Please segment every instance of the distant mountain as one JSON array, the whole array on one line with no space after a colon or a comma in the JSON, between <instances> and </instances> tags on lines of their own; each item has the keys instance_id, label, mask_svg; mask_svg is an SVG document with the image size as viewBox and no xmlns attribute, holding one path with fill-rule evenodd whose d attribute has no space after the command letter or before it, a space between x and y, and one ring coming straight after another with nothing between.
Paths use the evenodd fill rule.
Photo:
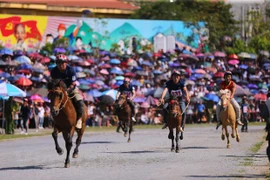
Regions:
<instances>
[{"instance_id":1,"label":"distant mountain","mask_svg":"<svg viewBox=\"0 0 270 180\"><path fill-rule=\"evenodd\" d=\"M111 41L116 43L120 40L122 39L126 39L128 37L134 36L141 37L141 35L139 31L130 24L128 23L124 23L124 24L113 31L109 34L109 36L111 40Z\"/></svg>"}]
</instances>

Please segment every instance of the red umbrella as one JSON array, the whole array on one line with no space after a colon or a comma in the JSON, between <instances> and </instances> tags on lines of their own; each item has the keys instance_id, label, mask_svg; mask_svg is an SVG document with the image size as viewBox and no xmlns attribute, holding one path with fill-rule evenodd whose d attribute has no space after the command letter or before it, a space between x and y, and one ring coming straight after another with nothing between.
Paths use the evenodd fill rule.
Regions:
<instances>
[{"instance_id":1,"label":"red umbrella","mask_svg":"<svg viewBox=\"0 0 270 180\"><path fill-rule=\"evenodd\" d=\"M29 56L27 57L33 58L40 59L44 57L38 53L31 53L27 55Z\"/></svg>"},{"instance_id":2,"label":"red umbrella","mask_svg":"<svg viewBox=\"0 0 270 180\"><path fill-rule=\"evenodd\" d=\"M223 78L224 76L224 72L218 72L214 74L214 77L219 78Z\"/></svg>"},{"instance_id":3,"label":"red umbrella","mask_svg":"<svg viewBox=\"0 0 270 180\"><path fill-rule=\"evenodd\" d=\"M50 62L51 61L49 57L43 57L40 61L40 63L45 64Z\"/></svg>"},{"instance_id":4,"label":"red umbrella","mask_svg":"<svg viewBox=\"0 0 270 180\"><path fill-rule=\"evenodd\" d=\"M17 81L17 85L24 86L29 86L33 84L32 81L27 78L22 77Z\"/></svg>"},{"instance_id":5,"label":"red umbrella","mask_svg":"<svg viewBox=\"0 0 270 180\"><path fill-rule=\"evenodd\" d=\"M135 77L136 75L137 74L130 72L128 72L124 74L124 76L129 77Z\"/></svg>"},{"instance_id":6,"label":"red umbrella","mask_svg":"<svg viewBox=\"0 0 270 180\"><path fill-rule=\"evenodd\" d=\"M238 56L235 54L230 54L228 57L228 59L238 59Z\"/></svg>"},{"instance_id":7,"label":"red umbrella","mask_svg":"<svg viewBox=\"0 0 270 180\"><path fill-rule=\"evenodd\" d=\"M266 101L267 99L267 95L262 93L258 93L260 94L255 94L254 97L255 100L259 100Z\"/></svg>"},{"instance_id":8,"label":"red umbrella","mask_svg":"<svg viewBox=\"0 0 270 180\"><path fill-rule=\"evenodd\" d=\"M18 73L25 74L30 74L32 72L30 70L26 69L21 69L17 71Z\"/></svg>"}]
</instances>

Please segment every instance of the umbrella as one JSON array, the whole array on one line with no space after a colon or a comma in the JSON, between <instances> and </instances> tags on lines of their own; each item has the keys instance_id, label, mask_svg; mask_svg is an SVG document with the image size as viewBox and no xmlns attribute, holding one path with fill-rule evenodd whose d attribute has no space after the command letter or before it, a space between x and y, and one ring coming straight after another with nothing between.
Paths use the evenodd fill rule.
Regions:
<instances>
[{"instance_id":1,"label":"umbrella","mask_svg":"<svg viewBox=\"0 0 270 180\"><path fill-rule=\"evenodd\" d=\"M253 94L247 89L244 89L244 88L238 85L236 87L235 96L245 96L243 95L249 96Z\"/></svg>"},{"instance_id":2,"label":"umbrella","mask_svg":"<svg viewBox=\"0 0 270 180\"><path fill-rule=\"evenodd\" d=\"M197 69L196 68L195 73L202 74L206 74L206 71L202 69Z\"/></svg>"},{"instance_id":3,"label":"umbrella","mask_svg":"<svg viewBox=\"0 0 270 180\"><path fill-rule=\"evenodd\" d=\"M32 81L27 78L22 77L17 81L17 85L25 86L29 86L33 84Z\"/></svg>"},{"instance_id":4,"label":"umbrella","mask_svg":"<svg viewBox=\"0 0 270 180\"><path fill-rule=\"evenodd\" d=\"M16 61L21 64L26 63L27 64L31 64L31 60L26 56L22 55L24 56L20 56L14 59Z\"/></svg>"},{"instance_id":5,"label":"umbrella","mask_svg":"<svg viewBox=\"0 0 270 180\"><path fill-rule=\"evenodd\" d=\"M110 90L109 90L102 92L102 95L107 95L111 97L115 100L116 100L116 95L118 91L113 89L112 89Z\"/></svg>"},{"instance_id":6,"label":"umbrella","mask_svg":"<svg viewBox=\"0 0 270 180\"><path fill-rule=\"evenodd\" d=\"M102 93L96 89L94 89L87 92L87 94L91 95L93 97L98 97L102 96Z\"/></svg>"},{"instance_id":7,"label":"umbrella","mask_svg":"<svg viewBox=\"0 0 270 180\"><path fill-rule=\"evenodd\" d=\"M215 102L219 102L219 98L218 95L211 93L209 93L204 96L207 100Z\"/></svg>"},{"instance_id":8,"label":"umbrella","mask_svg":"<svg viewBox=\"0 0 270 180\"><path fill-rule=\"evenodd\" d=\"M116 59L111 59L110 62L110 64L120 64L122 62L120 60Z\"/></svg>"},{"instance_id":9,"label":"umbrella","mask_svg":"<svg viewBox=\"0 0 270 180\"><path fill-rule=\"evenodd\" d=\"M100 73L106 75L110 74L109 73L106 69L102 69L101 71L100 69Z\"/></svg>"},{"instance_id":10,"label":"umbrella","mask_svg":"<svg viewBox=\"0 0 270 180\"><path fill-rule=\"evenodd\" d=\"M48 93L48 90L45 88L36 88L34 89L33 89L29 91L28 92L29 95L36 95L34 94L38 95L42 97L46 97Z\"/></svg>"},{"instance_id":11,"label":"umbrella","mask_svg":"<svg viewBox=\"0 0 270 180\"><path fill-rule=\"evenodd\" d=\"M143 104L139 107L144 108L150 108L150 105L146 102L142 103Z\"/></svg>"},{"instance_id":12,"label":"umbrella","mask_svg":"<svg viewBox=\"0 0 270 180\"><path fill-rule=\"evenodd\" d=\"M259 100L266 101L267 99L267 95L262 93L258 93L260 94L255 94L254 97L255 100Z\"/></svg>"},{"instance_id":13,"label":"umbrella","mask_svg":"<svg viewBox=\"0 0 270 180\"><path fill-rule=\"evenodd\" d=\"M215 78L223 78L224 76L224 72L218 72L213 75Z\"/></svg>"},{"instance_id":14,"label":"umbrella","mask_svg":"<svg viewBox=\"0 0 270 180\"><path fill-rule=\"evenodd\" d=\"M254 59L253 60L257 59L257 55L255 54L250 54L250 59Z\"/></svg>"},{"instance_id":15,"label":"umbrella","mask_svg":"<svg viewBox=\"0 0 270 180\"><path fill-rule=\"evenodd\" d=\"M104 63L103 63L99 65L100 68L107 69L111 68L111 65Z\"/></svg>"},{"instance_id":16,"label":"umbrella","mask_svg":"<svg viewBox=\"0 0 270 180\"><path fill-rule=\"evenodd\" d=\"M30 99L35 102L44 102L44 100L37 94L35 94L31 96Z\"/></svg>"},{"instance_id":17,"label":"umbrella","mask_svg":"<svg viewBox=\"0 0 270 180\"><path fill-rule=\"evenodd\" d=\"M254 84L248 84L248 88L253 89L258 89L258 86Z\"/></svg>"},{"instance_id":18,"label":"umbrella","mask_svg":"<svg viewBox=\"0 0 270 180\"><path fill-rule=\"evenodd\" d=\"M226 53L217 51L215 53L214 51L214 56L217 57L225 57L226 55Z\"/></svg>"},{"instance_id":19,"label":"umbrella","mask_svg":"<svg viewBox=\"0 0 270 180\"><path fill-rule=\"evenodd\" d=\"M133 80L130 84L133 86L142 86L142 83L136 80Z\"/></svg>"},{"instance_id":20,"label":"umbrella","mask_svg":"<svg viewBox=\"0 0 270 180\"><path fill-rule=\"evenodd\" d=\"M83 94L86 101L88 101L95 102L94 98L92 98L94 97L89 94L83 93L85 94Z\"/></svg>"},{"instance_id":21,"label":"umbrella","mask_svg":"<svg viewBox=\"0 0 270 180\"><path fill-rule=\"evenodd\" d=\"M148 96L145 102L146 102L151 105L158 105L159 102L158 99L153 98L152 96Z\"/></svg>"},{"instance_id":22,"label":"umbrella","mask_svg":"<svg viewBox=\"0 0 270 180\"><path fill-rule=\"evenodd\" d=\"M270 55L268 51L266 51L262 50L261 52L260 50L260 54L264 56L269 57L269 55Z\"/></svg>"},{"instance_id":23,"label":"umbrella","mask_svg":"<svg viewBox=\"0 0 270 180\"><path fill-rule=\"evenodd\" d=\"M22 64L17 68L19 69L32 70L33 66L30 64Z\"/></svg>"},{"instance_id":24,"label":"umbrella","mask_svg":"<svg viewBox=\"0 0 270 180\"><path fill-rule=\"evenodd\" d=\"M137 75L131 72L128 72L124 74L124 76L129 77L135 77Z\"/></svg>"},{"instance_id":25,"label":"umbrella","mask_svg":"<svg viewBox=\"0 0 270 180\"><path fill-rule=\"evenodd\" d=\"M110 60L109 56L106 56L101 59L103 61L109 61Z\"/></svg>"},{"instance_id":26,"label":"umbrella","mask_svg":"<svg viewBox=\"0 0 270 180\"><path fill-rule=\"evenodd\" d=\"M45 64L50 62L51 61L50 58L46 57L44 57L40 60L40 64L41 63Z\"/></svg>"},{"instance_id":27,"label":"umbrella","mask_svg":"<svg viewBox=\"0 0 270 180\"><path fill-rule=\"evenodd\" d=\"M28 57L36 59L41 59L44 57L38 53L31 53L27 55L29 56Z\"/></svg>"},{"instance_id":28,"label":"umbrella","mask_svg":"<svg viewBox=\"0 0 270 180\"><path fill-rule=\"evenodd\" d=\"M243 69L247 69L248 67L248 66L244 64L240 64L242 65L239 65L239 68Z\"/></svg>"},{"instance_id":29,"label":"umbrella","mask_svg":"<svg viewBox=\"0 0 270 180\"><path fill-rule=\"evenodd\" d=\"M148 61L144 61L140 64L143 65L148 66L152 66L154 65L150 62Z\"/></svg>"},{"instance_id":30,"label":"umbrella","mask_svg":"<svg viewBox=\"0 0 270 180\"><path fill-rule=\"evenodd\" d=\"M118 80L124 80L125 77L123 76L117 76L113 79Z\"/></svg>"},{"instance_id":31,"label":"umbrella","mask_svg":"<svg viewBox=\"0 0 270 180\"><path fill-rule=\"evenodd\" d=\"M228 57L228 59L238 59L238 56L235 54L230 54Z\"/></svg>"},{"instance_id":32,"label":"umbrella","mask_svg":"<svg viewBox=\"0 0 270 180\"><path fill-rule=\"evenodd\" d=\"M235 65L239 64L239 60L233 59L234 60L230 60L229 59L228 64L233 65Z\"/></svg>"},{"instance_id":33,"label":"umbrella","mask_svg":"<svg viewBox=\"0 0 270 180\"><path fill-rule=\"evenodd\" d=\"M112 68L110 72L110 73L114 74L123 75L124 74L122 70L120 68L116 67L114 68Z\"/></svg>"},{"instance_id":34,"label":"umbrella","mask_svg":"<svg viewBox=\"0 0 270 180\"><path fill-rule=\"evenodd\" d=\"M154 69L153 74L158 75L164 74L163 73L163 72L159 70L155 70Z\"/></svg>"},{"instance_id":35,"label":"umbrella","mask_svg":"<svg viewBox=\"0 0 270 180\"><path fill-rule=\"evenodd\" d=\"M249 53L244 52L240 52L242 53L238 54L239 57L244 58L250 58L251 57Z\"/></svg>"},{"instance_id":36,"label":"umbrella","mask_svg":"<svg viewBox=\"0 0 270 180\"><path fill-rule=\"evenodd\" d=\"M67 58L72 61L75 60L81 60L83 59L75 55L69 55Z\"/></svg>"},{"instance_id":37,"label":"umbrella","mask_svg":"<svg viewBox=\"0 0 270 180\"><path fill-rule=\"evenodd\" d=\"M10 74L6 72L2 72L1 74L0 72L0 77L7 78L9 78L11 75Z\"/></svg>"},{"instance_id":38,"label":"umbrella","mask_svg":"<svg viewBox=\"0 0 270 180\"><path fill-rule=\"evenodd\" d=\"M114 100L111 96L107 95L104 95L99 98L100 99L100 103L102 104L109 105L113 105L114 104Z\"/></svg>"},{"instance_id":39,"label":"umbrella","mask_svg":"<svg viewBox=\"0 0 270 180\"><path fill-rule=\"evenodd\" d=\"M135 60L131 59L129 59L127 63L128 66L134 66L134 67L138 66L138 64Z\"/></svg>"},{"instance_id":40,"label":"umbrella","mask_svg":"<svg viewBox=\"0 0 270 180\"><path fill-rule=\"evenodd\" d=\"M8 83L4 82L0 84L0 96L13 96L24 97L26 96L26 92L23 91L19 88L18 87Z\"/></svg>"},{"instance_id":41,"label":"umbrella","mask_svg":"<svg viewBox=\"0 0 270 180\"><path fill-rule=\"evenodd\" d=\"M21 50L14 50L13 53L14 56L20 56L24 55L23 51Z\"/></svg>"},{"instance_id":42,"label":"umbrella","mask_svg":"<svg viewBox=\"0 0 270 180\"><path fill-rule=\"evenodd\" d=\"M133 101L134 102L138 103L142 103L145 102L146 98L144 97L138 97L136 96Z\"/></svg>"},{"instance_id":43,"label":"umbrella","mask_svg":"<svg viewBox=\"0 0 270 180\"><path fill-rule=\"evenodd\" d=\"M5 55L9 55L13 56L13 51L12 50L7 48L4 48L0 50L0 54Z\"/></svg>"},{"instance_id":44,"label":"umbrella","mask_svg":"<svg viewBox=\"0 0 270 180\"><path fill-rule=\"evenodd\" d=\"M67 51L63 48L56 48L52 51L55 53L65 53Z\"/></svg>"}]
</instances>

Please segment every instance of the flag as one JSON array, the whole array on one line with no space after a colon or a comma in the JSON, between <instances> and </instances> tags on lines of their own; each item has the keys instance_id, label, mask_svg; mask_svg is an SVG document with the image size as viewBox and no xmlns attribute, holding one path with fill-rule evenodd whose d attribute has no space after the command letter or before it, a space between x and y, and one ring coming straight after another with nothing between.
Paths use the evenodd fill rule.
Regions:
<instances>
[{"instance_id":1,"label":"flag","mask_svg":"<svg viewBox=\"0 0 270 180\"><path fill-rule=\"evenodd\" d=\"M14 16L12 17L0 19L0 29L3 36L9 36L13 34L14 33L14 29L15 23L16 23L20 22L21 18L17 16Z\"/></svg>"}]
</instances>

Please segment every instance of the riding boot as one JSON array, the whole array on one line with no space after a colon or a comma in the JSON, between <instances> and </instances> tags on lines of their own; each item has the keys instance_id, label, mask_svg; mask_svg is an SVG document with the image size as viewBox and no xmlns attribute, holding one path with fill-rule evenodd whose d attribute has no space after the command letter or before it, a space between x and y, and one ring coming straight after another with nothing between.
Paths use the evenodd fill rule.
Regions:
<instances>
[{"instance_id":1,"label":"riding boot","mask_svg":"<svg viewBox=\"0 0 270 180\"><path fill-rule=\"evenodd\" d=\"M76 107L77 117L77 121L76 128L81 129L82 127L82 117L84 110L84 104L83 100L80 100L76 102Z\"/></svg>"},{"instance_id":2,"label":"riding boot","mask_svg":"<svg viewBox=\"0 0 270 180\"><path fill-rule=\"evenodd\" d=\"M128 102L130 106L131 110L131 118L133 122L136 122L135 115L135 107L131 101L129 100Z\"/></svg>"}]
</instances>

